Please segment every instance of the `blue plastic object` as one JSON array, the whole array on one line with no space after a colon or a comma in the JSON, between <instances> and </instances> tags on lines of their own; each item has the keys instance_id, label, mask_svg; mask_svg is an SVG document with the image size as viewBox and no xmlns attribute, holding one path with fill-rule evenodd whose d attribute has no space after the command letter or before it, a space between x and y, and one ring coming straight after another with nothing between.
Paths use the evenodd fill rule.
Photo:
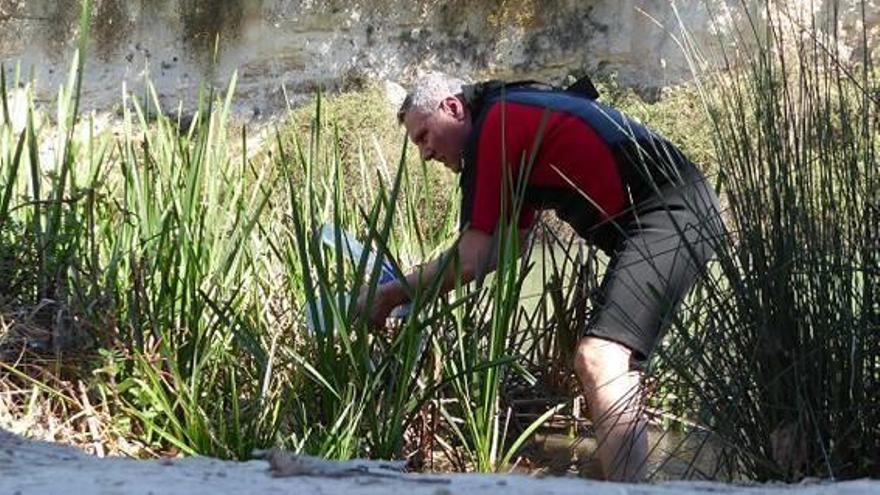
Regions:
<instances>
[{"instance_id":1,"label":"blue plastic object","mask_svg":"<svg viewBox=\"0 0 880 495\"><path fill-rule=\"evenodd\" d=\"M348 252L349 260L353 265L357 265L366 249L354 236L340 228L329 224L322 225L321 235L322 241L327 245L331 247L336 247L337 239L344 249ZM395 279L394 268L390 262L383 258L380 260L381 266L381 271L378 283L382 284L389 282ZM373 266L377 261L377 256L373 252L368 252L367 271L371 270Z\"/></svg>"},{"instance_id":2,"label":"blue plastic object","mask_svg":"<svg viewBox=\"0 0 880 495\"><path fill-rule=\"evenodd\" d=\"M342 229L330 224L324 224L321 230L321 239L324 244L334 249L338 242L347 253L350 261L353 265L357 265L366 251L367 255L367 273L371 271L377 262L381 262L378 284L384 284L392 281L396 278L394 266L383 258L379 260L376 254L366 249L354 236ZM320 331L332 331L332 326L328 328L323 316L323 301L319 299L314 303L318 311L316 315L312 313L311 304L306 304L306 316L308 328L313 332ZM392 312L390 318L399 320L404 318L410 313L410 303L396 307ZM351 295L343 294L340 298L345 307L340 309L345 310L352 301Z\"/></svg>"}]
</instances>

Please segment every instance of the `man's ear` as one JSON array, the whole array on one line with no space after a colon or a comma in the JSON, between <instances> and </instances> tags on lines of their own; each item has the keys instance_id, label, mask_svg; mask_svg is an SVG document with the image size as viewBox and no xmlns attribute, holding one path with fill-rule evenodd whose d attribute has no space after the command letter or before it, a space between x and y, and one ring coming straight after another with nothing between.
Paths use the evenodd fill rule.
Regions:
<instances>
[{"instance_id":1,"label":"man's ear","mask_svg":"<svg viewBox=\"0 0 880 495\"><path fill-rule=\"evenodd\" d=\"M441 108L456 120L460 121L465 119L467 115L465 106L461 99L456 96L449 95L441 101Z\"/></svg>"}]
</instances>

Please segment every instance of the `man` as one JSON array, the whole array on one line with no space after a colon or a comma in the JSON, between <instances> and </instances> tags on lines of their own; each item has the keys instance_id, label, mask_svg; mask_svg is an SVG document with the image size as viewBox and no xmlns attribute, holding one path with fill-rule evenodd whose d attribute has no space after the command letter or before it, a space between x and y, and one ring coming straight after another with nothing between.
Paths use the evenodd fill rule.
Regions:
<instances>
[{"instance_id":1,"label":"man","mask_svg":"<svg viewBox=\"0 0 880 495\"><path fill-rule=\"evenodd\" d=\"M597 435L599 460L607 479L636 481L646 478L647 439L645 420L640 412L641 396L639 364L647 358L674 310L713 254L713 240L722 234L717 198L700 173L675 147L654 132L585 94L518 84L488 83L473 86L440 74L431 74L418 81L397 115L424 160L437 160L461 176L462 203L460 239L456 247L457 269L435 259L407 276L408 285L419 289L441 275L443 291L453 289L458 272L466 283L492 269L493 236L499 223L510 210L511 181L504 178L519 177L522 165L527 182L518 223L525 234L537 210L552 209L584 238L612 256L589 323L578 345L574 367L582 384ZM376 325L382 325L391 309L409 300L403 283L396 281L379 286L369 309L365 290L358 299L358 310Z\"/></svg>"}]
</instances>

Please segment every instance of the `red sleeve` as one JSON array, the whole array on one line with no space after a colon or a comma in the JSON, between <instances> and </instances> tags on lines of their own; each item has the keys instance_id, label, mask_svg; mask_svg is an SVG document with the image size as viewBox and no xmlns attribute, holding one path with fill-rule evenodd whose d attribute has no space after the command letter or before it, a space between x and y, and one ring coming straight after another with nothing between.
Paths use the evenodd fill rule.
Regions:
<instances>
[{"instance_id":1,"label":"red sleeve","mask_svg":"<svg viewBox=\"0 0 880 495\"><path fill-rule=\"evenodd\" d=\"M481 126L477 144L475 167L476 167L469 212L464 212L470 227L493 235L501 217L502 203L508 215L512 210L512 202L519 178L519 172L522 164L528 164L530 145L534 137L530 131L532 126L516 120L517 115L511 115L510 110L520 105L500 102L490 108ZM520 228L529 228L535 219L534 207L522 204L518 223Z\"/></svg>"}]
</instances>

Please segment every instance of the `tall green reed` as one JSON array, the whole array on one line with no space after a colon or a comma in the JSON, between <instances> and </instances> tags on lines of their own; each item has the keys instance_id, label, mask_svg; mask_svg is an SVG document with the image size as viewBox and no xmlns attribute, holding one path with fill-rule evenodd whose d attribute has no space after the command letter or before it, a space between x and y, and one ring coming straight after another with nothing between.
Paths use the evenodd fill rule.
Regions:
<instances>
[{"instance_id":1,"label":"tall green reed","mask_svg":"<svg viewBox=\"0 0 880 495\"><path fill-rule=\"evenodd\" d=\"M439 278L417 293L411 289L411 313L394 332L371 332L354 314L353 298L365 287L372 299L379 276L379 263L369 267L367 252L354 265L348 263L347 248L339 237L333 246L326 247L320 237L321 227L328 223L345 230L365 233L364 242L394 263L399 274L403 273L400 260L418 259L432 248L426 243L417 204L423 185L411 177L404 146L392 184L385 181L387 166L379 153L371 160L362 150L356 158L363 171L369 161L377 163L378 180L366 179L359 202L347 199L337 131L325 142L319 100L307 144L294 138L290 152L279 138L278 166L287 178L290 211L282 220L283 232L277 251L285 264L294 293L303 296L297 303L313 314L322 313L325 325L300 336L303 346L290 351L298 372L310 379L297 390L294 431L306 451L339 458L361 455L385 457L401 456L409 428L435 392L437 378L433 373L429 342L442 327L431 300L439 287ZM397 214L401 205L405 213Z\"/></svg>"},{"instance_id":2,"label":"tall green reed","mask_svg":"<svg viewBox=\"0 0 880 495\"><path fill-rule=\"evenodd\" d=\"M676 328L660 364L676 374L665 379L681 384L695 400L691 413L720 437L722 467L752 479L797 479L804 476L841 477L876 475L880 464L880 417L876 391L880 385L878 316L878 204L880 188L877 171L878 131L877 73L863 32L862 59L848 63L838 47L837 19L803 18L781 6L769 6L750 19L754 31L741 33L736 44L756 49L726 54L728 65L743 67L742 73L720 73L705 85L705 102L714 124L719 176L728 202L727 222L734 244L719 247L715 276L703 285L698 304Z\"/></svg>"},{"instance_id":3,"label":"tall green reed","mask_svg":"<svg viewBox=\"0 0 880 495\"><path fill-rule=\"evenodd\" d=\"M298 340L303 345L287 351L295 363L295 372L305 377L296 391L293 431L296 440L306 451L336 458L346 458L364 454L375 441L385 445L377 448L388 456L397 449L392 438L363 440L363 433L372 426L374 431L382 425L372 413L373 407L381 407L376 391L390 376L383 374L379 340L355 323L351 296L366 284L376 284L379 264L368 270L366 254L354 267L347 264L346 248L338 237L332 249L326 249L320 235L322 225L331 223L338 228L350 229L358 219L359 211L345 200L344 178L336 133L324 144L320 94L309 137L305 143L294 134L291 147L287 148L279 135L276 163L286 182L287 212L280 219L281 242L272 244L285 269L293 305L315 315L321 314L324 322L308 333L300 321ZM372 232L366 244L371 245L378 233L387 239L400 186L399 175L392 189L388 210L383 213L382 202L375 202L366 215L366 223ZM367 407L371 414L363 414Z\"/></svg>"},{"instance_id":4,"label":"tall green reed","mask_svg":"<svg viewBox=\"0 0 880 495\"><path fill-rule=\"evenodd\" d=\"M77 154L83 151L76 147L75 130L80 119L79 104L82 79L83 56L88 36L90 1L83 3L80 25L81 38L67 82L58 92L54 150L41 149L41 124L32 103L31 84L25 86L26 103L24 128L18 130L11 117L5 66L2 70L3 125L0 129L0 168L3 172L3 195L0 199L0 249L8 270L2 298L4 303L19 307L29 307L33 319L45 322L58 321L50 340L36 342L42 346L52 345L57 349L74 336L74 323L70 308L71 300L78 297L86 301L94 295L87 293L88 281L81 277L88 250L83 233L87 230L87 216L79 206L93 196L101 160L92 160L79 170L74 167ZM96 155L102 153L99 147L86 150ZM17 262L25 259L34 266L27 267ZM16 70L16 82L20 82L20 76Z\"/></svg>"},{"instance_id":5,"label":"tall green reed","mask_svg":"<svg viewBox=\"0 0 880 495\"><path fill-rule=\"evenodd\" d=\"M455 318L445 333L449 349L442 353L451 357L444 360L444 373L456 400L454 411L443 409L448 425L471 458L475 469L479 471L495 471L505 469L530 435L562 407L551 407L521 429L508 444L512 412L510 404L504 411L504 391L515 375L532 385L536 380L521 364L524 352L524 339L516 339L516 331L524 326L523 320L539 325L533 313L530 317L521 302L523 284L532 266L529 255L530 249L519 225L528 177L535 158L534 154L523 158L514 172L505 167L502 179L502 214L493 237L493 258L494 274L487 279L480 277L469 290L473 293L469 299L465 294L465 288L458 284L455 291L459 301L466 301L454 314ZM533 149L539 149L546 121L538 127ZM460 420L454 417L455 412L461 416Z\"/></svg>"},{"instance_id":6,"label":"tall green reed","mask_svg":"<svg viewBox=\"0 0 880 495\"><path fill-rule=\"evenodd\" d=\"M136 133L126 104L123 139L119 147L121 210L131 215L121 224L108 224L104 230L110 278L117 308L122 315L121 336L137 356L131 377L121 387L129 391L126 410L141 420L148 434L155 434L186 452L247 458L253 448L271 443L277 426L277 403L269 403L267 395L274 378L271 373L273 333L261 312L261 268L254 255L265 241L256 234L256 226L268 203L272 186L267 167L252 168L245 157L240 162L229 155L226 124L235 84L234 76L222 107L215 111L213 91L207 91L189 129L181 137L179 128L163 115L155 94L151 90L158 117L151 125L139 103L132 103L142 134Z\"/></svg>"},{"instance_id":7,"label":"tall green reed","mask_svg":"<svg viewBox=\"0 0 880 495\"><path fill-rule=\"evenodd\" d=\"M3 70L3 99L2 158L4 247L14 248L9 264L36 275L16 281L17 294L5 291L4 310L34 315L41 307L48 314L32 323L52 333L55 349L71 351L89 347L61 341L79 329L98 346L114 349L104 354L109 362L95 373L94 393L113 402L119 422L148 444L172 445L185 452L247 458L253 448L272 444L282 402L276 398L278 378L271 373L271 334L262 315L255 252L261 241L251 234L268 201L268 174L245 161L232 162L225 128L235 79L220 110L214 110L214 93L207 91L193 126L183 135L161 112L154 92L150 92L158 119L149 123L142 107L126 102L122 136L112 148L106 135L98 135L90 118L84 127L79 105L91 3L82 3L81 40L67 84L58 94L53 153L29 97L26 126L17 138L13 133Z\"/></svg>"}]
</instances>

